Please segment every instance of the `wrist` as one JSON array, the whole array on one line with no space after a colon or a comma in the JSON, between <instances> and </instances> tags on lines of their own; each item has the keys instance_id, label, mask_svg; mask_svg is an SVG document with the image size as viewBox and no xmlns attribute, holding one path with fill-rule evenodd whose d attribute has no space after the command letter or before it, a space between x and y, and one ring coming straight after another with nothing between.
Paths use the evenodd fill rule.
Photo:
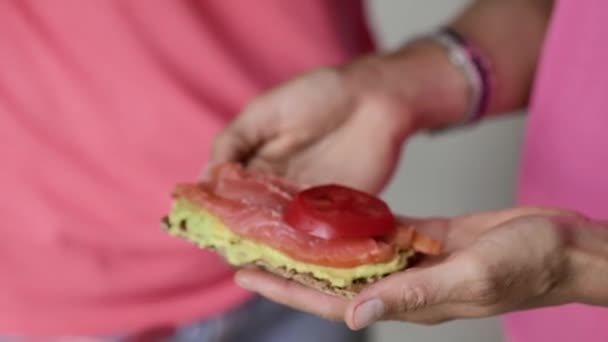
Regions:
<instances>
[{"instance_id":1,"label":"wrist","mask_svg":"<svg viewBox=\"0 0 608 342\"><path fill-rule=\"evenodd\" d=\"M570 269L568 280L569 295L572 301L587 304L608 306L608 226L605 222L601 222L585 219L581 219L569 235L567 243L567 257L569 261Z\"/></svg>"},{"instance_id":2,"label":"wrist","mask_svg":"<svg viewBox=\"0 0 608 342\"><path fill-rule=\"evenodd\" d=\"M349 66L351 75L355 80L351 83L359 85L358 92L369 95L387 97L398 107L403 109L396 121L400 126L411 132L419 130L429 130L453 125L462 122L469 106L469 87L466 77L460 68L452 63L445 48L434 42L425 40L420 40L412 43L399 50L392 53L367 57L359 60Z\"/></svg>"}]
</instances>

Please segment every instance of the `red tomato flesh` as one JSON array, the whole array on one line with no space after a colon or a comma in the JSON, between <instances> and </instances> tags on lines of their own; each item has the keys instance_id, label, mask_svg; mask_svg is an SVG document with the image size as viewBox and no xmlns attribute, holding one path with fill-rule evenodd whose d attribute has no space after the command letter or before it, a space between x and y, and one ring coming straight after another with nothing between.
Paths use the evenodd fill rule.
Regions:
<instances>
[{"instance_id":1,"label":"red tomato flesh","mask_svg":"<svg viewBox=\"0 0 608 342\"><path fill-rule=\"evenodd\" d=\"M392 233L395 229L395 219L388 205L380 199L364 192L338 185L325 185L307 189L298 193L288 206L284 213L284 218L287 223L294 228L313 236L328 240L367 238L382 236Z\"/></svg>"}]
</instances>

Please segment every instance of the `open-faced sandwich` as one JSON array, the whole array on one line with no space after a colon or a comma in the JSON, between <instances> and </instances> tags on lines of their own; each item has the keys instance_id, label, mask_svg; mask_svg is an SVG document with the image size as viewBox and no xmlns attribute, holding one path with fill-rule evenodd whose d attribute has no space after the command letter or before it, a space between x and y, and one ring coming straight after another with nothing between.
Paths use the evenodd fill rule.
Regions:
<instances>
[{"instance_id":1,"label":"open-faced sandwich","mask_svg":"<svg viewBox=\"0 0 608 342\"><path fill-rule=\"evenodd\" d=\"M163 221L169 233L186 239L204 248L217 250L232 266L256 265L274 273L331 294L351 297L368 284L408 266L408 261L416 254L437 254L441 251L439 243L416 232L413 227L400 225L385 202L375 196L340 185L327 185L308 188L291 183L277 177L253 173L245 170L239 164L223 164L215 168L210 179L198 183L178 185L173 193L174 203L170 213Z\"/></svg>"}]
</instances>

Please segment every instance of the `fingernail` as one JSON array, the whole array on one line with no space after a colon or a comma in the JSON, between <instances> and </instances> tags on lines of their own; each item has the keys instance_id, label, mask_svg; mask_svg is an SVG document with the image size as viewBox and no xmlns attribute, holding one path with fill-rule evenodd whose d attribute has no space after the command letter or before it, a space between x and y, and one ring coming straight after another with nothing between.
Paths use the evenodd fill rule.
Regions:
<instances>
[{"instance_id":1,"label":"fingernail","mask_svg":"<svg viewBox=\"0 0 608 342\"><path fill-rule=\"evenodd\" d=\"M248 290L252 290L252 284L248 281L246 277L241 277L243 276L236 275L234 279L236 284L240 287L245 289Z\"/></svg>"},{"instance_id":2,"label":"fingernail","mask_svg":"<svg viewBox=\"0 0 608 342\"><path fill-rule=\"evenodd\" d=\"M356 329L361 329L366 327L375 322L383 316L385 308L383 302L378 298L374 298L364 302L358 306L355 310L353 322Z\"/></svg>"}]
</instances>

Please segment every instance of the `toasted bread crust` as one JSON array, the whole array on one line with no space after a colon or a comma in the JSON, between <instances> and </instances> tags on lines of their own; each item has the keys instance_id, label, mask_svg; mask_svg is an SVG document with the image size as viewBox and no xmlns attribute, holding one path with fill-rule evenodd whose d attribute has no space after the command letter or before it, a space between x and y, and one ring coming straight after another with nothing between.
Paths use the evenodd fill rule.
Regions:
<instances>
[{"instance_id":1,"label":"toasted bread crust","mask_svg":"<svg viewBox=\"0 0 608 342\"><path fill-rule=\"evenodd\" d=\"M299 273L293 270L288 270L284 268L274 268L266 264L262 261L257 261L254 265L267 271L287 279L289 279L327 294L347 298L352 298L355 296L365 288L382 278L386 276L363 279L345 287L333 287L329 281L316 278L311 273Z\"/></svg>"},{"instance_id":2,"label":"toasted bread crust","mask_svg":"<svg viewBox=\"0 0 608 342\"><path fill-rule=\"evenodd\" d=\"M358 280L351 284L345 287L340 287L334 286L327 280L319 279L310 273L301 273L291 269L287 269L284 267L277 268L270 265L263 260L258 260L253 263L238 266L232 265L234 267L238 269L250 266L254 266L284 278L292 280L308 287L314 288L319 291L330 295L347 298L352 298L368 286L385 277L393 273L401 271L402 270L395 270L394 272L380 276L377 276ZM212 247L207 249L212 249L223 257L224 257L224 250Z\"/></svg>"}]
</instances>

